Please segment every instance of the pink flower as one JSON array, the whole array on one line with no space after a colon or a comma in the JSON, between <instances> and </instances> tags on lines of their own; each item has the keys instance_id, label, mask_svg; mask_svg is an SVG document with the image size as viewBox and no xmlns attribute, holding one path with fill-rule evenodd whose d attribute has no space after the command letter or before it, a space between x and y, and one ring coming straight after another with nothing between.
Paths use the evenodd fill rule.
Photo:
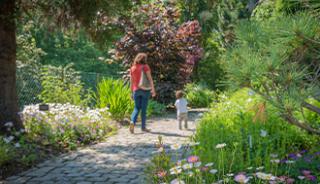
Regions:
<instances>
[{"instance_id":1,"label":"pink flower","mask_svg":"<svg viewBox=\"0 0 320 184\"><path fill-rule=\"evenodd\" d=\"M306 178L307 180L312 181L316 181L317 179L317 177L312 175L307 175Z\"/></svg>"},{"instance_id":2,"label":"pink flower","mask_svg":"<svg viewBox=\"0 0 320 184\"><path fill-rule=\"evenodd\" d=\"M210 167L204 166L202 168L201 166L201 171L206 172L210 169L208 168Z\"/></svg>"},{"instance_id":3,"label":"pink flower","mask_svg":"<svg viewBox=\"0 0 320 184\"><path fill-rule=\"evenodd\" d=\"M293 184L295 180L293 178L289 178L286 180L286 184Z\"/></svg>"},{"instance_id":4,"label":"pink flower","mask_svg":"<svg viewBox=\"0 0 320 184\"><path fill-rule=\"evenodd\" d=\"M190 163L194 163L199 161L199 157L195 156L189 156L187 159L188 162Z\"/></svg>"},{"instance_id":5,"label":"pink flower","mask_svg":"<svg viewBox=\"0 0 320 184\"><path fill-rule=\"evenodd\" d=\"M158 172L157 175L159 178L164 178L166 176L167 172L162 170Z\"/></svg>"},{"instance_id":6,"label":"pink flower","mask_svg":"<svg viewBox=\"0 0 320 184\"><path fill-rule=\"evenodd\" d=\"M239 173L241 174L236 175L234 179L236 182L243 184L248 182L249 180L249 179L245 174Z\"/></svg>"},{"instance_id":7,"label":"pink flower","mask_svg":"<svg viewBox=\"0 0 320 184\"><path fill-rule=\"evenodd\" d=\"M306 176L311 174L311 171L307 170L302 170L302 174Z\"/></svg>"}]
</instances>

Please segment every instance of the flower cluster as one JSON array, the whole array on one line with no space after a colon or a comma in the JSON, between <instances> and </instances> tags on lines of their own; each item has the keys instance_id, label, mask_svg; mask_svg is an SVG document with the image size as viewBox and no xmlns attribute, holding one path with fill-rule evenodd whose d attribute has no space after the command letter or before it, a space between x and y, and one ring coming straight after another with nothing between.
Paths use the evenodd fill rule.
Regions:
<instances>
[{"instance_id":1,"label":"flower cluster","mask_svg":"<svg viewBox=\"0 0 320 184\"><path fill-rule=\"evenodd\" d=\"M28 133L38 140L40 136L44 140L50 143L59 145L63 148L74 148L78 145L86 144L93 141L103 138L111 129L110 124L108 123L110 114L107 108L102 109L98 109L82 108L81 107L69 104L49 104L49 111L39 111L39 105L34 105L26 106L23 111L22 114L26 129Z\"/></svg>"}]
</instances>

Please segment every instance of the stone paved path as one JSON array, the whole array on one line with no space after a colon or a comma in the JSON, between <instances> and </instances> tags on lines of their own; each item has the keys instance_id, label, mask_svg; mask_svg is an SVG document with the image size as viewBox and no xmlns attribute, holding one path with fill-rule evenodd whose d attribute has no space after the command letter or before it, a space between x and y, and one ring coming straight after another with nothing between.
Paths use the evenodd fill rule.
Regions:
<instances>
[{"instance_id":1,"label":"stone paved path","mask_svg":"<svg viewBox=\"0 0 320 184\"><path fill-rule=\"evenodd\" d=\"M97 184L101 183L110 184L139 184L144 183L144 168L146 163L148 163L153 154L152 152L156 151L154 144L157 140L159 135L161 135L165 144L183 143L187 141L189 137L193 133L195 126L195 121L196 114L191 115L190 130L186 130L180 131L174 115L172 114L166 117L153 119L148 122L147 126L152 129L152 133L142 133L137 126L135 135L129 133L127 128L121 128L116 135L109 138L104 142L88 147L79 150L42 163L34 168L15 176L9 178L3 183L16 184L25 183L36 184L40 183L49 184L54 183L65 184Z\"/></svg>"}]
</instances>

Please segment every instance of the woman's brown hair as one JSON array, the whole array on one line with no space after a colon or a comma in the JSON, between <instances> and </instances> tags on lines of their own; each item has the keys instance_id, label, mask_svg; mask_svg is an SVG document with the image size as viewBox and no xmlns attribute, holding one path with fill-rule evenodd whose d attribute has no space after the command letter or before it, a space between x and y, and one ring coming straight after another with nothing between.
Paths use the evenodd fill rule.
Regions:
<instances>
[{"instance_id":1,"label":"woman's brown hair","mask_svg":"<svg viewBox=\"0 0 320 184\"><path fill-rule=\"evenodd\" d=\"M133 64L146 64L147 58L147 54L145 53L138 53L135 58Z\"/></svg>"}]
</instances>

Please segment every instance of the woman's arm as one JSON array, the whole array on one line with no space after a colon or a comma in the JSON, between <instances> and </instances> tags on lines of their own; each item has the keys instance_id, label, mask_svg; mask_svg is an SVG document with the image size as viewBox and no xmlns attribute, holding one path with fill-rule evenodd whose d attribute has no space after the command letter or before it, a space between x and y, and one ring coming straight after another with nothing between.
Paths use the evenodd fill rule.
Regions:
<instances>
[{"instance_id":1,"label":"woman's arm","mask_svg":"<svg viewBox=\"0 0 320 184\"><path fill-rule=\"evenodd\" d=\"M156 96L156 92L155 89L154 84L150 70L146 72L147 77L150 82L151 86L151 91L152 97L155 97Z\"/></svg>"}]
</instances>

